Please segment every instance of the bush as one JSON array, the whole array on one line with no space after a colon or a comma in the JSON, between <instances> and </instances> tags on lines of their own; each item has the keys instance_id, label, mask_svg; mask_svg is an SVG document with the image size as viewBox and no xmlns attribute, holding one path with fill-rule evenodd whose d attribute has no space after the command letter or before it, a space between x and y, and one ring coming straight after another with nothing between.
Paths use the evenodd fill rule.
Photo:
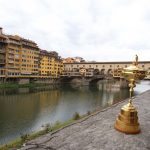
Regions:
<instances>
[{"instance_id":1,"label":"bush","mask_svg":"<svg viewBox=\"0 0 150 150\"><path fill-rule=\"evenodd\" d=\"M47 133L52 130L50 129L52 128L50 124L48 122L45 126L44 131Z\"/></svg>"},{"instance_id":2,"label":"bush","mask_svg":"<svg viewBox=\"0 0 150 150\"><path fill-rule=\"evenodd\" d=\"M26 141L27 139L28 141L29 134L22 134L20 138L21 138L22 142Z\"/></svg>"},{"instance_id":3,"label":"bush","mask_svg":"<svg viewBox=\"0 0 150 150\"><path fill-rule=\"evenodd\" d=\"M87 111L87 115L91 115L91 112L89 111Z\"/></svg>"},{"instance_id":4,"label":"bush","mask_svg":"<svg viewBox=\"0 0 150 150\"><path fill-rule=\"evenodd\" d=\"M80 119L80 116L78 112L76 112L73 116L73 120L76 120Z\"/></svg>"}]
</instances>

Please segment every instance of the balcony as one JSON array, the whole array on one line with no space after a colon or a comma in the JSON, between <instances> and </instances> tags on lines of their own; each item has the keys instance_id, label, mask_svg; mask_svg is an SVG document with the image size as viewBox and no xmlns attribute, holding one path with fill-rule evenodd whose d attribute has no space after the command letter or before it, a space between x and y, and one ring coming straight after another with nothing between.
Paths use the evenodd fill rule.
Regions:
<instances>
[{"instance_id":1,"label":"balcony","mask_svg":"<svg viewBox=\"0 0 150 150\"><path fill-rule=\"evenodd\" d=\"M13 50L9 50L9 52L7 53L14 54L14 51Z\"/></svg>"},{"instance_id":2,"label":"balcony","mask_svg":"<svg viewBox=\"0 0 150 150\"><path fill-rule=\"evenodd\" d=\"M8 43L17 45L21 45L21 43L13 40L9 40Z\"/></svg>"},{"instance_id":3,"label":"balcony","mask_svg":"<svg viewBox=\"0 0 150 150\"><path fill-rule=\"evenodd\" d=\"M0 43L7 43L6 39L1 39L0 37Z\"/></svg>"},{"instance_id":4,"label":"balcony","mask_svg":"<svg viewBox=\"0 0 150 150\"><path fill-rule=\"evenodd\" d=\"M11 64L15 62L13 60L9 60L9 61L7 62Z\"/></svg>"},{"instance_id":5,"label":"balcony","mask_svg":"<svg viewBox=\"0 0 150 150\"><path fill-rule=\"evenodd\" d=\"M8 58L10 59L14 59L14 56L13 55L9 55Z\"/></svg>"},{"instance_id":6,"label":"balcony","mask_svg":"<svg viewBox=\"0 0 150 150\"><path fill-rule=\"evenodd\" d=\"M10 65L6 68L15 70L16 68L15 69L14 65Z\"/></svg>"}]
</instances>

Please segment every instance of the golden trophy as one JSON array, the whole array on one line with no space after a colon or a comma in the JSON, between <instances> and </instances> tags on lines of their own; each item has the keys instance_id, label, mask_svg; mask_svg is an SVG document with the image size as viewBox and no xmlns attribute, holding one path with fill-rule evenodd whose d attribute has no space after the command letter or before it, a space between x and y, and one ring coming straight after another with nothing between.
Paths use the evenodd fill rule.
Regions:
<instances>
[{"instance_id":1,"label":"golden trophy","mask_svg":"<svg viewBox=\"0 0 150 150\"><path fill-rule=\"evenodd\" d=\"M123 132L129 134L136 134L140 132L140 126L138 122L138 118L137 113L138 113L135 107L133 106L132 101L132 95L134 90L132 89L136 86L135 81L143 79L146 75L146 71L138 67L138 57L136 54L135 59L135 60L132 65L128 67L123 69L122 74L125 79L129 82L130 94L130 96L128 104L124 105L121 109L121 111L118 116L115 123L115 129L116 129L121 132Z\"/></svg>"}]
</instances>

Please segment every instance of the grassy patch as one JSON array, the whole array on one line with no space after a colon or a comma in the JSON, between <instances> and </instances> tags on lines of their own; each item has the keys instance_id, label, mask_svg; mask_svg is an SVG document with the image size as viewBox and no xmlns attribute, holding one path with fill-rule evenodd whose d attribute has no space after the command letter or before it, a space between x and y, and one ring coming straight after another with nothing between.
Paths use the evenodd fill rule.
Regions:
<instances>
[{"instance_id":1,"label":"grassy patch","mask_svg":"<svg viewBox=\"0 0 150 150\"><path fill-rule=\"evenodd\" d=\"M15 88L28 87L30 88L43 86L47 84L33 83L25 84L11 83L2 83L4 84L0 84L0 89L11 88Z\"/></svg>"},{"instance_id":2,"label":"grassy patch","mask_svg":"<svg viewBox=\"0 0 150 150\"><path fill-rule=\"evenodd\" d=\"M81 117L77 111L73 116L73 119L76 120L80 119Z\"/></svg>"}]
</instances>

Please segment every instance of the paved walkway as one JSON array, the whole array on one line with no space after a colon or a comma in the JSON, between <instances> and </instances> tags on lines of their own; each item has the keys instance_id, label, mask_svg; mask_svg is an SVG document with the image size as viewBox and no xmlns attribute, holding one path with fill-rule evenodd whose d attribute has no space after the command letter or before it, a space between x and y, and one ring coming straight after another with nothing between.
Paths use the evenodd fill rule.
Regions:
<instances>
[{"instance_id":1,"label":"paved walkway","mask_svg":"<svg viewBox=\"0 0 150 150\"><path fill-rule=\"evenodd\" d=\"M133 101L134 107L135 105L138 110L139 114L138 113L141 130L141 134L132 135L124 134L115 130L114 128L114 124L117 116L120 111L120 109L123 105L127 103L127 100L123 102L117 104L100 112L98 112L91 116L85 119L80 120L76 123L52 134L50 133L36 139L27 143L25 147L21 148L21 150L47 150L45 149L52 150L150 150L150 90L149 90L136 97Z\"/></svg>"}]
</instances>

